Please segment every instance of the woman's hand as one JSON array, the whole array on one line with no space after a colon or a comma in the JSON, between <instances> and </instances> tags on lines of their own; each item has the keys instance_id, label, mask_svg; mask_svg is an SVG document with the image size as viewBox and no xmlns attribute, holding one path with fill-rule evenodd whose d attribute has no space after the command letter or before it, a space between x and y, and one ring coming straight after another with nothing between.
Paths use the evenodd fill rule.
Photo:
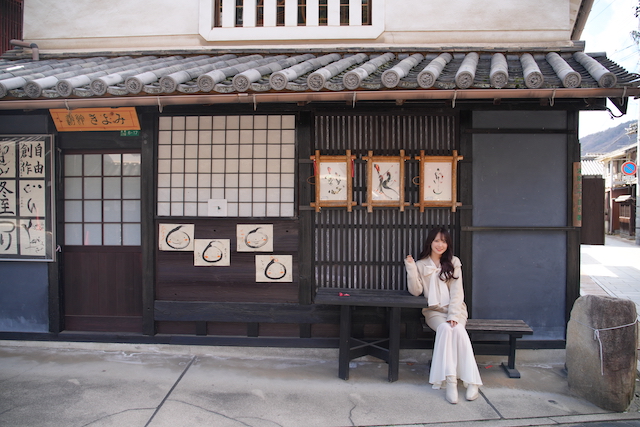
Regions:
<instances>
[{"instance_id":1,"label":"woman's hand","mask_svg":"<svg viewBox=\"0 0 640 427\"><path fill-rule=\"evenodd\" d=\"M407 255L406 260L405 258L405 262L409 263L413 263L414 261L413 257L411 256L413 255Z\"/></svg>"},{"instance_id":2,"label":"woman's hand","mask_svg":"<svg viewBox=\"0 0 640 427\"><path fill-rule=\"evenodd\" d=\"M447 321L450 325L452 328L456 326L457 326L458 322L454 320L451 320Z\"/></svg>"}]
</instances>

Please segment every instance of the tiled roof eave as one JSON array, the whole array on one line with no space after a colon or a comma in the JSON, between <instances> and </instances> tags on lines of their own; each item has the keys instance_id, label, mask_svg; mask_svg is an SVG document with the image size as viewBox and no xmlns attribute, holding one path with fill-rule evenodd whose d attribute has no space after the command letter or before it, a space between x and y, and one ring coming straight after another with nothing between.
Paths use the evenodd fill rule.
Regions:
<instances>
[{"instance_id":1,"label":"tiled roof eave","mask_svg":"<svg viewBox=\"0 0 640 427\"><path fill-rule=\"evenodd\" d=\"M602 54L547 52L462 52L452 49L448 51L394 52L362 52L349 54L327 51L312 53L304 51L277 55L227 53L215 55L210 54L129 56L107 57L65 57L34 61L0 60L0 109L61 107L189 104L336 101L355 102L365 100L380 101L443 100L484 99L547 98L552 106L555 99L605 97L624 98L635 95L640 76L626 71Z\"/></svg>"},{"instance_id":2,"label":"tiled roof eave","mask_svg":"<svg viewBox=\"0 0 640 427\"><path fill-rule=\"evenodd\" d=\"M230 54L245 55L254 54L271 55L286 54L291 55L303 53L322 54L328 51L344 54L351 54L366 51L372 53L383 53L387 52L400 53L407 53L422 52L429 53L452 52L467 52L474 51L482 53L521 53L528 52L545 53L552 52L573 53L585 50L585 41L573 40L570 45L550 46L541 45L521 46L496 46L450 45L429 46L415 45L389 45L353 46L341 46L337 45L325 46L299 46L285 47L275 46L250 48L245 46L220 48L203 47L198 49L191 48L179 49L147 49L120 51L106 50L95 50L91 51L79 50L71 52L65 51L39 50L39 60L98 56L99 57L116 57L126 55L136 57L150 55L158 56L177 55L217 55ZM31 49L15 48L0 55L0 59L15 60L32 58Z\"/></svg>"},{"instance_id":3,"label":"tiled roof eave","mask_svg":"<svg viewBox=\"0 0 640 427\"><path fill-rule=\"evenodd\" d=\"M453 103L464 100L531 99L547 99L552 105L555 100L566 99L601 98L622 98L640 95L640 87L624 87L622 88L570 88L511 89L408 89L371 90L302 92L221 93L201 94L203 93L172 95L110 96L82 98L19 99L0 101L0 110L34 109L108 107L133 106L150 106L228 104L288 103L307 102L343 102L355 104L364 101L414 101L449 100Z\"/></svg>"}]
</instances>

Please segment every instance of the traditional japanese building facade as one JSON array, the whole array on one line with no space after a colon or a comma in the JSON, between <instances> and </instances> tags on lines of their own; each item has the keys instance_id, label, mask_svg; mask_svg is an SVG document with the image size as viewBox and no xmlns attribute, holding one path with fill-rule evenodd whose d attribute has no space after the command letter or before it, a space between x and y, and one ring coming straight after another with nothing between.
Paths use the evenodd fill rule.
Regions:
<instances>
[{"instance_id":1,"label":"traditional japanese building facade","mask_svg":"<svg viewBox=\"0 0 640 427\"><path fill-rule=\"evenodd\" d=\"M336 308L313 304L317 288L399 290L406 288L403 258L419 253L430 226L446 226L453 232L456 254L462 259L467 303L472 317L523 319L535 330L529 345L563 346L568 313L579 294L579 166L578 112L585 109L604 109L609 98L624 112L628 97L638 95L638 78L600 54L587 54L579 38L591 1L538 0L471 2L364 0L197 0L174 2L113 1L106 12L90 14L78 1L25 1L24 41L32 47L6 53L0 61L0 134L16 173L6 179L13 193L1 193L15 209L2 215L0 336L67 339L100 331L133 340L303 346L335 345L338 330ZM364 336L376 336L385 320L384 309L358 310L356 319ZM420 345L420 310L403 310L405 346ZM41 176L20 175L29 149L40 146L44 151L35 160L46 166ZM28 209L26 185L40 185L38 215Z\"/></svg>"}]
</instances>

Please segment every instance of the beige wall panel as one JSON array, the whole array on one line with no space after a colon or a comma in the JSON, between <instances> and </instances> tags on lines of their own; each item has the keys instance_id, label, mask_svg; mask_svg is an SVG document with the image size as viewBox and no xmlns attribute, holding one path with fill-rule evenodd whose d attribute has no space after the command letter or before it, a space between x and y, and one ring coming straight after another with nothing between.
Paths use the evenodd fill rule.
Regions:
<instances>
[{"instance_id":1,"label":"beige wall panel","mask_svg":"<svg viewBox=\"0 0 640 427\"><path fill-rule=\"evenodd\" d=\"M386 31L413 31L420 30L427 31L460 30L467 31L472 30L495 31L496 29L516 31L537 30L570 30L570 0L519 0L515 1L495 0L478 1L474 0L449 0L445 2L437 0L424 0L420 1L387 1L385 15Z\"/></svg>"},{"instance_id":2,"label":"beige wall panel","mask_svg":"<svg viewBox=\"0 0 640 427\"><path fill-rule=\"evenodd\" d=\"M348 40L348 38L333 40L306 38L298 42L295 36L302 27L292 27L293 40L239 40L225 42L207 41L200 35L201 14L206 0L116 0L97 2L93 0L26 0L24 35L26 41L37 43L41 49L62 50L94 50L173 49L206 47L295 46L319 46L380 45L384 44L434 46L458 45L484 47L503 46L562 46L570 44L570 39L580 0L487 0L480 2L475 0L387 0L384 4L384 33L375 39ZM348 27L327 28L327 31L337 31ZM280 26L279 31L289 29Z\"/></svg>"},{"instance_id":3,"label":"beige wall panel","mask_svg":"<svg viewBox=\"0 0 640 427\"><path fill-rule=\"evenodd\" d=\"M84 0L26 0L24 7L24 40L41 39L77 39L91 37L117 37L198 34L198 0L155 0L151 1L139 0L112 0L106 1Z\"/></svg>"}]
</instances>

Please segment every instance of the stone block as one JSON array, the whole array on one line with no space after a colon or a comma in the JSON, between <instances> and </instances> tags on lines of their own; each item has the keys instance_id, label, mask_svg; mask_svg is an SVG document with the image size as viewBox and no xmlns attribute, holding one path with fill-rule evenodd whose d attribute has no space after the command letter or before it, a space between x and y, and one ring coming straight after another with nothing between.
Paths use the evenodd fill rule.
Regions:
<instances>
[{"instance_id":1,"label":"stone block","mask_svg":"<svg viewBox=\"0 0 640 427\"><path fill-rule=\"evenodd\" d=\"M629 300L606 296L586 295L577 299L573 307L567 330L566 361L569 388L572 392L604 409L621 412L628 408L634 397L637 363L637 316L635 304Z\"/></svg>"}]
</instances>

